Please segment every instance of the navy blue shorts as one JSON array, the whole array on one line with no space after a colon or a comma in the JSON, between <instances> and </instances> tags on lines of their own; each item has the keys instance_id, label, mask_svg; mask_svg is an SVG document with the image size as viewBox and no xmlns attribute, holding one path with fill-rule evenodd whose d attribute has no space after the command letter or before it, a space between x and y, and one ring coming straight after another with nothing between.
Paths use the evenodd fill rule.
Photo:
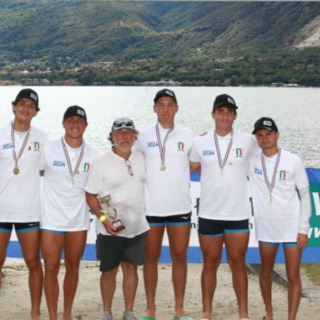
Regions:
<instances>
[{"instance_id":1,"label":"navy blue shorts","mask_svg":"<svg viewBox=\"0 0 320 320\"><path fill-rule=\"evenodd\" d=\"M13 226L15 226L16 233L19 233L31 231L40 228L39 223L40 222L21 223L1 223L0 221L0 230L1 232L10 233L12 232Z\"/></svg>"},{"instance_id":2,"label":"navy blue shorts","mask_svg":"<svg viewBox=\"0 0 320 320\"><path fill-rule=\"evenodd\" d=\"M226 233L246 233L250 231L249 228L249 219L237 221L233 221L215 220L200 218L199 216L199 222L198 233L202 235L216 237L220 237L224 235Z\"/></svg>"},{"instance_id":3,"label":"navy blue shorts","mask_svg":"<svg viewBox=\"0 0 320 320\"><path fill-rule=\"evenodd\" d=\"M191 212L189 213L177 215L160 217L158 216L146 216L148 222L150 226L163 226L168 225L170 226L191 225Z\"/></svg>"}]
</instances>

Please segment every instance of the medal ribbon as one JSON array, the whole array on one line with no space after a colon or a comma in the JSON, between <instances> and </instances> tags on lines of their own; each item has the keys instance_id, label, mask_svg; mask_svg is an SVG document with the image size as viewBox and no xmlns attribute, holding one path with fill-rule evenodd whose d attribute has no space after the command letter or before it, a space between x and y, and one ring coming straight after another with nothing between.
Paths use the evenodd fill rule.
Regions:
<instances>
[{"instance_id":1,"label":"medal ribbon","mask_svg":"<svg viewBox=\"0 0 320 320\"><path fill-rule=\"evenodd\" d=\"M161 160L161 165L164 165L165 163L165 157L166 149L165 144L166 146L166 141L169 137L169 136L172 132L174 130L174 126L170 128L166 135L164 139L163 146L162 143L161 138L159 130L158 124L156 124L156 132L158 143Z\"/></svg>"},{"instance_id":2,"label":"medal ribbon","mask_svg":"<svg viewBox=\"0 0 320 320\"><path fill-rule=\"evenodd\" d=\"M218 138L215 130L214 134L214 140L216 148L218 159L219 165L222 171L224 167L226 162L227 162L228 156L229 156L233 141L233 129L231 132L231 139L228 146L226 153L223 160L222 161L221 153L219 145Z\"/></svg>"},{"instance_id":3,"label":"medal ribbon","mask_svg":"<svg viewBox=\"0 0 320 320\"><path fill-rule=\"evenodd\" d=\"M15 147L15 139L13 125L12 123L11 130L11 135L13 147L13 158L15 162L15 168L18 168L18 161L23 153L25 148L27 144L28 139L29 139L31 127L30 126L25 137L18 155L18 157L17 158Z\"/></svg>"},{"instance_id":4,"label":"medal ribbon","mask_svg":"<svg viewBox=\"0 0 320 320\"><path fill-rule=\"evenodd\" d=\"M84 153L85 146L85 142L83 140L83 143L81 149L80 155L77 162L75 167L73 171L72 169L72 165L70 159L65 142L64 141L63 137L62 136L61 141L63 149L67 162L69 170L69 172L73 183L73 178L77 171L79 167L83 157Z\"/></svg>"},{"instance_id":5,"label":"medal ribbon","mask_svg":"<svg viewBox=\"0 0 320 320\"><path fill-rule=\"evenodd\" d=\"M268 178L267 173L266 167L263 155L263 153L261 153L261 160L265 182L270 194L270 202L271 200L271 194L275 184L276 177L281 155L281 149L279 149L275 165L271 183L270 183Z\"/></svg>"}]
</instances>

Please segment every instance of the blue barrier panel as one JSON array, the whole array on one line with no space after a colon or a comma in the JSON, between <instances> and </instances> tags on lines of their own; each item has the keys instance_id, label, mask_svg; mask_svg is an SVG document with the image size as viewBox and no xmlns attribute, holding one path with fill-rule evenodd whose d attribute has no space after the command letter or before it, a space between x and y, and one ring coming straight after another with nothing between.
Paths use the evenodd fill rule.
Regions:
<instances>
[{"instance_id":1,"label":"blue barrier panel","mask_svg":"<svg viewBox=\"0 0 320 320\"><path fill-rule=\"evenodd\" d=\"M312 216L310 220L309 244L307 248L303 250L302 263L320 263L320 178L320 169L315 169L307 168L306 170L310 184L310 191L312 203ZM193 218L190 245L188 253L188 263L202 263L202 255L201 250L197 241L197 233L196 229L197 221L197 216L199 205L199 198L200 194L198 189L196 187L196 194L192 195ZM91 229L83 257L83 260L96 261L95 239L94 224L95 223L94 219L91 219ZM252 233L246 258L247 263L259 263L260 261L258 246ZM7 256L13 258L22 258L22 253L20 245L16 239L14 232L12 237L7 250ZM162 249L162 253L160 258L160 262L170 263L171 261L170 253L167 240L165 240ZM276 263L284 263L284 257L283 248L280 247L277 254ZM199 188L200 175L196 172L191 174L191 181ZM222 258L222 264L227 262L225 249L223 249Z\"/></svg>"}]
</instances>

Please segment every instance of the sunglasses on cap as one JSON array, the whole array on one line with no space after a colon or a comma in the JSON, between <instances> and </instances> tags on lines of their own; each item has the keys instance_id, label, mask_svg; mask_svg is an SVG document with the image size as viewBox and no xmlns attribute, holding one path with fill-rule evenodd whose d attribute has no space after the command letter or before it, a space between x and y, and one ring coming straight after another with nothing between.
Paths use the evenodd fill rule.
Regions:
<instances>
[{"instance_id":1,"label":"sunglasses on cap","mask_svg":"<svg viewBox=\"0 0 320 320\"><path fill-rule=\"evenodd\" d=\"M115 122L113 126L116 128L120 128L124 126L127 127L134 127L134 125L132 121L123 121L119 122Z\"/></svg>"},{"instance_id":2,"label":"sunglasses on cap","mask_svg":"<svg viewBox=\"0 0 320 320\"><path fill-rule=\"evenodd\" d=\"M116 131L122 129L130 129L135 130L135 127L133 121L129 119L118 119L120 120L115 120L112 127L112 131Z\"/></svg>"}]
</instances>

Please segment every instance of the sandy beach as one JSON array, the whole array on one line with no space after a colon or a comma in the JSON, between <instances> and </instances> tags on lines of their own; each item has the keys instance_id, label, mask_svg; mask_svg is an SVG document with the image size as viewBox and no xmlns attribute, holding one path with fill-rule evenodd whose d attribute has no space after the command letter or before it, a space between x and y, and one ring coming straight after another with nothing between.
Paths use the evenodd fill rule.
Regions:
<instances>
[{"instance_id":1,"label":"sandy beach","mask_svg":"<svg viewBox=\"0 0 320 320\"><path fill-rule=\"evenodd\" d=\"M22 260L16 259L12 260L8 259L3 270L2 287L0 295L0 320L29 319L30 300L27 283L28 272ZM74 305L74 316L80 320L100 320L102 307L99 284L100 273L97 262L81 262L81 268L79 285ZM231 283L231 275L228 265L222 264L219 269L218 284L214 299L214 320L238 320L236 299ZM171 279L171 264L159 264L159 283L157 293L157 320L167 320L173 318L173 309L174 303ZM200 277L202 264L188 264L188 279L185 302L186 311L195 319L200 319L202 306L201 299ZM302 298L297 319L302 320L316 319L320 313L320 287L315 287L311 285L305 276L303 276L304 292L308 298ZM251 320L261 320L265 312L259 288L257 275L249 273L249 309ZM282 286L275 283L273 289L273 297L275 313L274 318L278 320L286 320L287 300L286 289ZM121 287L122 273L119 271L117 288L114 300L113 308L114 320L121 320L123 311L123 300ZM137 317L144 315L145 305L145 299L142 275L142 268L138 268L140 280L135 303L135 313ZM43 296L42 311L42 320L48 319L45 301ZM65 270L62 263L60 274L60 288L62 287L62 282ZM59 310L60 314L62 310L62 292L60 289Z\"/></svg>"}]
</instances>

